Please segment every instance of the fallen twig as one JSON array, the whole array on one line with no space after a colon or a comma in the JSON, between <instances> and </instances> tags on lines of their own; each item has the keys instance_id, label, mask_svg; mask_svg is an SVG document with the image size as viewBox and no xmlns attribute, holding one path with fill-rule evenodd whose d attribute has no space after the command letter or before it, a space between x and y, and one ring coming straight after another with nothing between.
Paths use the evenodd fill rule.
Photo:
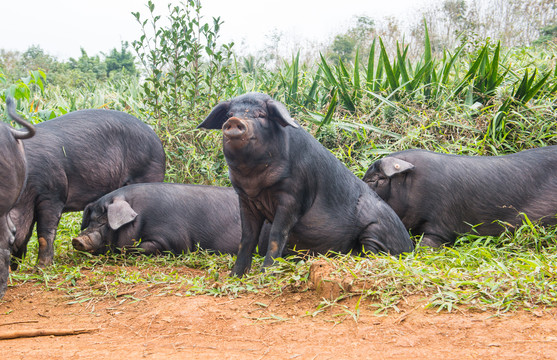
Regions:
<instances>
[{"instance_id":1,"label":"fallen twig","mask_svg":"<svg viewBox=\"0 0 557 360\"><path fill-rule=\"evenodd\" d=\"M17 324L30 323L38 323L38 320L27 320L25 321L17 321L13 322L5 323L0 324L0 326L4 326Z\"/></svg>"},{"instance_id":2,"label":"fallen twig","mask_svg":"<svg viewBox=\"0 0 557 360\"><path fill-rule=\"evenodd\" d=\"M0 332L0 340L12 339L21 338L31 337L48 336L61 336L76 335L86 333L90 333L99 329L78 329L74 330L70 329L58 329L56 330L22 330L6 331Z\"/></svg>"}]
</instances>

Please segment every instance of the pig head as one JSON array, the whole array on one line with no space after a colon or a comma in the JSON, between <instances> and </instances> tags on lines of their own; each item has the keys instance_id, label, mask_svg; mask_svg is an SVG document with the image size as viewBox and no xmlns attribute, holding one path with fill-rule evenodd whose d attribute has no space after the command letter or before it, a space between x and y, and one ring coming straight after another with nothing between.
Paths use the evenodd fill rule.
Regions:
<instances>
[{"instance_id":1,"label":"pig head","mask_svg":"<svg viewBox=\"0 0 557 360\"><path fill-rule=\"evenodd\" d=\"M138 215L128 202L122 197L115 197L110 203L98 202L92 203L87 206L84 211L80 234L76 238L72 239L72 244L75 249L96 254L100 254L104 253L115 245L120 247L133 246L135 241L140 239L132 236L126 241L120 241L117 233L123 226L131 223L136 219Z\"/></svg>"}]
</instances>

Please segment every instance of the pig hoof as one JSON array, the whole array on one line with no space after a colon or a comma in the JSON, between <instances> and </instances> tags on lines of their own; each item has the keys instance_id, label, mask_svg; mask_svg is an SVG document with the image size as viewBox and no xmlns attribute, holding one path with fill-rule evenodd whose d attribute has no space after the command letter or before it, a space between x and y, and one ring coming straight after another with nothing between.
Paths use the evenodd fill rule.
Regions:
<instances>
[{"instance_id":1,"label":"pig hoof","mask_svg":"<svg viewBox=\"0 0 557 360\"><path fill-rule=\"evenodd\" d=\"M41 268L45 268L52 265L53 263L53 261L51 260L43 259L39 259L39 261L37 263L37 267Z\"/></svg>"}]
</instances>

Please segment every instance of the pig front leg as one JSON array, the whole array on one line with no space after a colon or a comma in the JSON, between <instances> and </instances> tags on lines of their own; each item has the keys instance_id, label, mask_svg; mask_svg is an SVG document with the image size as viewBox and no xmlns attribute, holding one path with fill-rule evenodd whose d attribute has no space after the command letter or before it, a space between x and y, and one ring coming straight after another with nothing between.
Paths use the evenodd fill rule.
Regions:
<instances>
[{"instance_id":1,"label":"pig front leg","mask_svg":"<svg viewBox=\"0 0 557 360\"><path fill-rule=\"evenodd\" d=\"M164 248L160 243L159 241L142 240L135 248L129 248L134 252L135 252L146 255L158 255L162 254L166 251L169 251L169 249Z\"/></svg>"},{"instance_id":2,"label":"pig front leg","mask_svg":"<svg viewBox=\"0 0 557 360\"><path fill-rule=\"evenodd\" d=\"M240 196L240 211L242 234L241 242L240 243L237 258L230 275L241 277L249 271L251 267L253 253L258 243L259 237L264 221L264 217L256 210L252 208L248 200L242 199Z\"/></svg>"},{"instance_id":3,"label":"pig front leg","mask_svg":"<svg viewBox=\"0 0 557 360\"><path fill-rule=\"evenodd\" d=\"M440 236L433 234L424 234L420 242L419 241L419 246L423 247L426 246L434 248L438 248L441 247L446 244L451 243L445 239L441 236Z\"/></svg>"},{"instance_id":4,"label":"pig front leg","mask_svg":"<svg viewBox=\"0 0 557 360\"><path fill-rule=\"evenodd\" d=\"M269 236L269 241L266 255L264 261L262 271L267 267L273 265L274 259L282 256L285 247L287 243L290 232L299 219L299 207L293 197L288 197L287 199L283 198L281 202L277 207L274 220L272 224Z\"/></svg>"}]
</instances>

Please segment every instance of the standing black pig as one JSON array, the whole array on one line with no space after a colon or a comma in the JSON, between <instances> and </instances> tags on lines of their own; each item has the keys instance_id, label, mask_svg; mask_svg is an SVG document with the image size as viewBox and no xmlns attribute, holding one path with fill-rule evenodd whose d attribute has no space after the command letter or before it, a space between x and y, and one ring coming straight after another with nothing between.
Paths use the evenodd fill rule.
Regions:
<instances>
[{"instance_id":1,"label":"standing black pig","mask_svg":"<svg viewBox=\"0 0 557 360\"><path fill-rule=\"evenodd\" d=\"M241 236L240 219L238 205L238 196L232 188L212 186L160 183L130 185L116 190L102 197L85 208L81 227L82 231L72 242L75 249L96 254L128 248L139 248L143 254L159 254L165 252L171 252L177 254L193 250L198 246L203 249L232 254L237 253ZM259 245L259 253L266 253L266 237Z\"/></svg>"},{"instance_id":2,"label":"standing black pig","mask_svg":"<svg viewBox=\"0 0 557 360\"><path fill-rule=\"evenodd\" d=\"M250 93L219 103L198 127L223 130L223 149L229 168L229 177L240 198L242 237L237 259L231 274L241 276L250 269L253 251L258 242L258 238L265 218L272 223L268 249L263 266L270 266L276 257L281 255L287 243L299 250L308 250L315 253L360 251L383 252L395 255L413 250L413 245L406 230L398 217L384 202L325 148L291 118L284 105L264 94Z\"/></svg>"},{"instance_id":3,"label":"standing black pig","mask_svg":"<svg viewBox=\"0 0 557 360\"><path fill-rule=\"evenodd\" d=\"M9 215L10 210L16 202L24 185L26 176L26 163L23 144L21 140L31 138L35 133L34 126L19 117L16 113L14 103L12 98L6 97L6 103L9 116L18 123L26 128L25 130L17 130L0 121L0 300L6 292L9 273L10 253L10 249L15 239L15 234L16 230L12 221Z\"/></svg>"},{"instance_id":4,"label":"standing black pig","mask_svg":"<svg viewBox=\"0 0 557 360\"><path fill-rule=\"evenodd\" d=\"M43 267L52 264L54 252L54 241L58 224L62 213L83 210L87 204L116 189L129 184L147 182L159 182L163 180L165 169L165 155L161 142L151 127L131 115L118 111L99 109L92 109L73 112L36 125L37 135L26 142L26 150L28 165L28 180L19 201L11 212L17 231L12 254L17 258L24 256L35 222L37 223L37 236L39 243L38 265ZM12 269L17 268L17 262L12 262Z\"/></svg>"},{"instance_id":5,"label":"standing black pig","mask_svg":"<svg viewBox=\"0 0 557 360\"><path fill-rule=\"evenodd\" d=\"M480 235L498 235L504 231L503 223L514 227L522 223L521 213L525 214L533 221L540 221L546 224L557 224L557 145L528 150L514 154L502 156L465 156L441 154L424 150L409 150L391 154L373 163L366 173L363 179L378 195L390 205L399 216L406 227L416 234L423 234L421 244L436 247L446 244L453 244L458 234L473 231Z\"/></svg>"}]
</instances>

